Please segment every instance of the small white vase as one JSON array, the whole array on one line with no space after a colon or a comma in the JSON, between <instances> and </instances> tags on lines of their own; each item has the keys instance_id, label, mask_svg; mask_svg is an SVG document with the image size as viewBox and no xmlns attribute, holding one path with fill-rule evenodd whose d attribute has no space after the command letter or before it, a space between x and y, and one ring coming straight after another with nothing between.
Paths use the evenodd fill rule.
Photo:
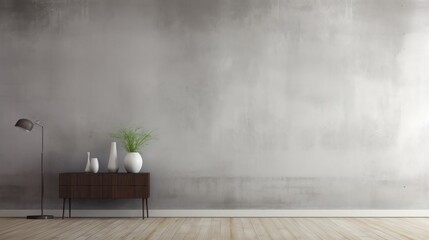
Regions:
<instances>
[{"instance_id":1,"label":"small white vase","mask_svg":"<svg viewBox=\"0 0 429 240\"><path fill-rule=\"evenodd\" d=\"M128 153L127 153L124 159L124 166L127 172L130 173L137 173L141 170L143 162L141 155L137 152L130 152Z\"/></svg>"},{"instance_id":2,"label":"small white vase","mask_svg":"<svg viewBox=\"0 0 429 240\"><path fill-rule=\"evenodd\" d=\"M90 152L87 152L87 163L85 169L85 171L86 173L91 172L90 165Z\"/></svg>"},{"instance_id":3,"label":"small white vase","mask_svg":"<svg viewBox=\"0 0 429 240\"><path fill-rule=\"evenodd\" d=\"M116 142L112 142L111 145L109 160L107 168L108 168L108 172L114 173L118 172L119 168L117 153Z\"/></svg>"},{"instance_id":4,"label":"small white vase","mask_svg":"<svg viewBox=\"0 0 429 240\"><path fill-rule=\"evenodd\" d=\"M97 158L91 158L90 165L91 172L96 173L97 173L99 169L99 165L98 160Z\"/></svg>"}]
</instances>

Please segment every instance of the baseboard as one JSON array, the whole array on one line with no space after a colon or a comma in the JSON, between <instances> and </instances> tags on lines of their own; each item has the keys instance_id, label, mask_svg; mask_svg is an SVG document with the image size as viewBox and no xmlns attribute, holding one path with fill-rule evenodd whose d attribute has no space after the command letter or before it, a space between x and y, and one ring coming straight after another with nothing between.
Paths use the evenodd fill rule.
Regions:
<instances>
[{"instance_id":1,"label":"baseboard","mask_svg":"<svg viewBox=\"0 0 429 240\"><path fill-rule=\"evenodd\" d=\"M149 211L150 217L429 217L429 210L286 210L282 209L258 210L253 209L243 210L232 209L220 210L203 209L199 210L191 209L187 210L183 209L155 209ZM72 210L72 217L141 217L141 210L137 209L134 210L128 209L126 210ZM15 210L0 210L0 217L24 217L28 215L40 214L40 210L27 210L17 209ZM63 210L50 209L43 212L46 214L50 214L60 218ZM66 210L66 217L68 213Z\"/></svg>"}]
</instances>

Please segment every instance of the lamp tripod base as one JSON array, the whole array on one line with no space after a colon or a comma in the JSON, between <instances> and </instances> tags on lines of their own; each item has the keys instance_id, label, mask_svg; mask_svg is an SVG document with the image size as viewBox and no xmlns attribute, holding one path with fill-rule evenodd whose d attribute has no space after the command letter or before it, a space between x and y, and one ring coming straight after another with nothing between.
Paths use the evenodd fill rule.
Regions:
<instances>
[{"instance_id":1,"label":"lamp tripod base","mask_svg":"<svg viewBox=\"0 0 429 240\"><path fill-rule=\"evenodd\" d=\"M26 217L28 218L26 219L52 219L55 217L52 215L31 215Z\"/></svg>"}]
</instances>

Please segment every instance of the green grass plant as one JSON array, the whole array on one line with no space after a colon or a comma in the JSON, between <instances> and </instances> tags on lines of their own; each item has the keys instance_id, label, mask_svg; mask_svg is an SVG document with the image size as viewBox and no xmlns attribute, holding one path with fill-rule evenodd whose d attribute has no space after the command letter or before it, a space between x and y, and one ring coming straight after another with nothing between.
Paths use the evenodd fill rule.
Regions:
<instances>
[{"instance_id":1,"label":"green grass plant","mask_svg":"<svg viewBox=\"0 0 429 240\"><path fill-rule=\"evenodd\" d=\"M154 139L153 132L154 131L150 131L146 132L142 130L142 128L137 127L135 128L122 128L120 129L115 133L111 135L114 138L119 140L127 152L139 152L142 148L148 144L148 142Z\"/></svg>"}]
</instances>

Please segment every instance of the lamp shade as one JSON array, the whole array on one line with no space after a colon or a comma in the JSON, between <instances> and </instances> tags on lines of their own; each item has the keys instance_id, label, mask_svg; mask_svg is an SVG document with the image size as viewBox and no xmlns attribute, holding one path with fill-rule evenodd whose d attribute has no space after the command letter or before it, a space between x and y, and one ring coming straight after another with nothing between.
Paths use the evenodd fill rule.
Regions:
<instances>
[{"instance_id":1,"label":"lamp shade","mask_svg":"<svg viewBox=\"0 0 429 240\"><path fill-rule=\"evenodd\" d=\"M34 125L33 122L27 119L20 119L16 122L15 127L18 127L28 132L31 131Z\"/></svg>"}]
</instances>

